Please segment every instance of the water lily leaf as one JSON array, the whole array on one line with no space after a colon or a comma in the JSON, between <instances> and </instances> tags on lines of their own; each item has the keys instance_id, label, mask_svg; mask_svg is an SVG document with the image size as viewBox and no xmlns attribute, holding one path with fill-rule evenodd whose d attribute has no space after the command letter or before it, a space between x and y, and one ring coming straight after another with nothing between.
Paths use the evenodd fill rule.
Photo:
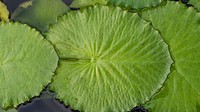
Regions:
<instances>
[{"instance_id":1,"label":"water lily leaf","mask_svg":"<svg viewBox=\"0 0 200 112\"><path fill-rule=\"evenodd\" d=\"M52 24L56 23L56 19L58 16L64 14L62 13L67 13L69 9L62 1L63 0L33 0L24 3L20 5L12 15L11 18L12 20L22 22L20 23L25 23L35 28L43 33L47 31L49 29L49 25Z\"/></svg>"},{"instance_id":2,"label":"water lily leaf","mask_svg":"<svg viewBox=\"0 0 200 112\"><path fill-rule=\"evenodd\" d=\"M4 110L0 108L0 112L19 112L15 109Z\"/></svg>"},{"instance_id":3,"label":"water lily leaf","mask_svg":"<svg viewBox=\"0 0 200 112\"><path fill-rule=\"evenodd\" d=\"M15 107L19 104L29 100L31 97L39 95L42 89L50 82L56 68L57 67L58 57L53 47L49 42L42 37L39 33L25 25L23 25L16 23L1 23L0 26L0 86L0 105L4 108L11 107Z\"/></svg>"},{"instance_id":4,"label":"water lily leaf","mask_svg":"<svg viewBox=\"0 0 200 112\"><path fill-rule=\"evenodd\" d=\"M149 23L143 20L135 13L129 13L119 8L116 8L104 6L96 6L94 7L84 8L79 11L71 12L59 19L58 23L51 28L47 34L47 38L55 47L61 60L50 89L57 93L57 97L67 105L69 105L78 110L88 112L122 112L131 110L131 108L148 100L162 85L170 71L170 67L172 63L168 49L168 47L157 31L153 29Z\"/></svg>"},{"instance_id":5,"label":"water lily leaf","mask_svg":"<svg viewBox=\"0 0 200 112\"><path fill-rule=\"evenodd\" d=\"M6 21L10 20L7 18L9 17L9 13L6 6L0 1L0 20Z\"/></svg>"},{"instance_id":6,"label":"water lily leaf","mask_svg":"<svg viewBox=\"0 0 200 112\"><path fill-rule=\"evenodd\" d=\"M110 4L114 4L114 5L128 8L135 9L142 9L142 8L155 6L164 1L165 0L108 0L109 5Z\"/></svg>"},{"instance_id":7,"label":"water lily leaf","mask_svg":"<svg viewBox=\"0 0 200 112\"><path fill-rule=\"evenodd\" d=\"M19 112L15 109L11 109L7 110L2 109L1 105L0 107L0 112Z\"/></svg>"},{"instance_id":8,"label":"water lily leaf","mask_svg":"<svg viewBox=\"0 0 200 112\"><path fill-rule=\"evenodd\" d=\"M169 76L169 78L160 92L153 97L153 99L146 105L154 112L158 112L162 110L162 112L200 112L200 82L199 84L200 76L200 51L199 53L200 45L200 22L199 24L200 17L200 13L197 13L195 9L191 7L187 8L185 5L178 2L167 2L166 6L159 7L158 9L152 10L147 11L142 14L142 17L152 22L153 26L160 31L161 35L170 47L170 51L174 61L175 61L174 65L172 69L173 70Z\"/></svg>"},{"instance_id":9,"label":"water lily leaf","mask_svg":"<svg viewBox=\"0 0 200 112\"><path fill-rule=\"evenodd\" d=\"M86 6L94 5L98 3L98 4L102 4L103 5L107 4L107 0L73 0L72 4L69 6L75 8L80 8Z\"/></svg>"},{"instance_id":10,"label":"water lily leaf","mask_svg":"<svg viewBox=\"0 0 200 112\"><path fill-rule=\"evenodd\" d=\"M195 8L197 8L198 11L200 11L200 0L189 0L188 4L192 4Z\"/></svg>"}]
</instances>

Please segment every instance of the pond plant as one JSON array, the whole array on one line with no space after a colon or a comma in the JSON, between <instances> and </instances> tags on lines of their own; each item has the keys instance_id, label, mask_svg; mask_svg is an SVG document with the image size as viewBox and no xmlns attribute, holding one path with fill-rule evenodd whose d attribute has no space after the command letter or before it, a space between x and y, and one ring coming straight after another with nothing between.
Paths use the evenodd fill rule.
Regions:
<instances>
[{"instance_id":1,"label":"pond plant","mask_svg":"<svg viewBox=\"0 0 200 112\"><path fill-rule=\"evenodd\" d=\"M65 105L81 112L125 112L129 111L136 112L200 112L200 45L200 0L181 1L153 0L74 0L68 8L61 0L31 0L20 5L11 16L10 20L8 17L8 12L5 5L0 2L0 17L1 19L0 28L0 102L1 112L15 112L18 105L30 100L33 97L38 96L43 89L48 85L48 89L56 94L55 97ZM76 10L70 10L70 8L76 8Z\"/></svg>"}]
</instances>

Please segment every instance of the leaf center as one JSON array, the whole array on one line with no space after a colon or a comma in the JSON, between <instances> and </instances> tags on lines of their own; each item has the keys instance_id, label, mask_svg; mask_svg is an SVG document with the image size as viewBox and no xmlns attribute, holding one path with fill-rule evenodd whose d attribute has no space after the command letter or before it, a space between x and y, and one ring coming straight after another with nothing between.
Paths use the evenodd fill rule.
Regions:
<instances>
[{"instance_id":1,"label":"leaf center","mask_svg":"<svg viewBox=\"0 0 200 112\"><path fill-rule=\"evenodd\" d=\"M92 63L96 63L98 59L97 57L92 57L91 60Z\"/></svg>"}]
</instances>

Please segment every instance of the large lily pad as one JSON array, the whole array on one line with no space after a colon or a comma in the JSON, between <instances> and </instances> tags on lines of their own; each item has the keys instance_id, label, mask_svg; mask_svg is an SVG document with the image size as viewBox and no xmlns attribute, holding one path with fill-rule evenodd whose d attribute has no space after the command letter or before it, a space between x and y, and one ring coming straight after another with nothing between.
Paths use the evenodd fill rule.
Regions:
<instances>
[{"instance_id":1,"label":"large lily pad","mask_svg":"<svg viewBox=\"0 0 200 112\"><path fill-rule=\"evenodd\" d=\"M142 17L149 21L151 21L154 27L159 30L162 36L167 43L170 47L170 51L173 58L175 62L168 80L167 81L164 86L159 93L157 93L147 105L149 109L153 112L160 112L158 111L167 112L200 112L200 82L199 84L200 76L200 51L199 53L200 47L200 22L199 24L200 17L200 13L197 13L195 9L191 7L187 8L185 5L178 2L167 2L166 5L154 10L150 10L142 14Z\"/></svg>"},{"instance_id":2,"label":"large lily pad","mask_svg":"<svg viewBox=\"0 0 200 112\"><path fill-rule=\"evenodd\" d=\"M76 12L71 12L59 19L58 23L51 28L47 34L47 38L55 47L60 58L60 63L50 89L57 93L57 97L67 105L69 105L78 110L88 112L124 112L130 110L134 106L141 104L148 100L162 85L170 71L170 66L172 62L168 51L168 47L162 39L157 30L154 30L149 23L143 20L135 13L129 13L118 8L102 6L96 6L94 7L84 8Z\"/></svg>"},{"instance_id":3,"label":"large lily pad","mask_svg":"<svg viewBox=\"0 0 200 112\"><path fill-rule=\"evenodd\" d=\"M49 42L42 37L38 32L25 25L23 25L16 23L1 23L0 26L0 86L0 105L4 108L11 107L15 107L19 104L29 100L33 96L39 95L40 91L50 82L55 70L57 66L58 57L54 49Z\"/></svg>"},{"instance_id":4,"label":"large lily pad","mask_svg":"<svg viewBox=\"0 0 200 112\"><path fill-rule=\"evenodd\" d=\"M62 1L63 0L32 0L27 2L26 2L20 5L12 15L11 19L15 21L18 21L22 23L25 23L35 28L43 33L47 31L49 29L49 25L56 23L56 18L64 13L67 13L69 9Z\"/></svg>"},{"instance_id":5,"label":"large lily pad","mask_svg":"<svg viewBox=\"0 0 200 112\"><path fill-rule=\"evenodd\" d=\"M8 19L9 13L6 6L0 1L0 20L7 21L8 21Z\"/></svg>"}]
</instances>

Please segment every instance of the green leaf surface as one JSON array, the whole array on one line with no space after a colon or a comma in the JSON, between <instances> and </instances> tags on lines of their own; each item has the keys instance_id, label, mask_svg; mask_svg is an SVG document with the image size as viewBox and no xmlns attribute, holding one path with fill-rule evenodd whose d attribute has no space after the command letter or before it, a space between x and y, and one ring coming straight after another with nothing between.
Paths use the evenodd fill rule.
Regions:
<instances>
[{"instance_id":1,"label":"green leaf surface","mask_svg":"<svg viewBox=\"0 0 200 112\"><path fill-rule=\"evenodd\" d=\"M70 7L77 8L81 8L87 6L98 4L104 5L107 4L107 0L73 0L72 5L71 3Z\"/></svg>"},{"instance_id":2,"label":"green leaf surface","mask_svg":"<svg viewBox=\"0 0 200 112\"><path fill-rule=\"evenodd\" d=\"M124 7L132 9L142 9L143 8L155 6L164 1L165 0L108 0L108 4L113 4L117 6Z\"/></svg>"},{"instance_id":3,"label":"green leaf surface","mask_svg":"<svg viewBox=\"0 0 200 112\"><path fill-rule=\"evenodd\" d=\"M4 21L8 21L9 19L8 20L9 13L6 6L5 7L5 3L4 5L0 0L0 21L3 20Z\"/></svg>"},{"instance_id":4,"label":"green leaf surface","mask_svg":"<svg viewBox=\"0 0 200 112\"><path fill-rule=\"evenodd\" d=\"M151 110L151 112L157 112L161 110L164 112L200 112L200 82L199 84L200 76L200 36L199 38L200 32L200 22L199 24L200 17L200 13L197 13L195 9L191 7L187 8L185 5L178 2L167 2L166 5L154 10L150 10L142 14L142 17L149 21L151 21L154 27L159 30L162 36L166 42L170 47L170 51L173 58L175 62L168 80L167 81L164 86L159 93L154 96L153 98L147 105Z\"/></svg>"},{"instance_id":5,"label":"green leaf surface","mask_svg":"<svg viewBox=\"0 0 200 112\"><path fill-rule=\"evenodd\" d=\"M4 109L0 108L0 112L19 112L15 109L3 110Z\"/></svg>"},{"instance_id":6,"label":"green leaf surface","mask_svg":"<svg viewBox=\"0 0 200 112\"><path fill-rule=\"evenodd\" d=\"M36 31L25 25L22 25L18 23L1 23L0 26L0 86L0 105L4 108L11 107L15 107L19 104L29 100L31 97L39 95L42 89L50 82L56 68L57 67L58 57L52 45L46 40Z\"/></svg>"},{"instance_id":7,"label":"green leaf surface","mask_svg":"<svg viewBox=\"0 0 200 112\"><path fill-rule=\"evenodd\" d=\"M47 31L49 29L49 25L56 23L56 18L64 13L67 13L69 9L62 1L63 0L32 0L27 2L26 2L20 5L12 15L11 18L12 20L22 22L20 23L25 23L35 28L43 33Z\"/></svg>"},{"instance_id":8,"label":"green leaf surface","mask_svg":"<svg viewBox=\"0 0 200 112\"><path fill-rule=\"evenodd\" d=\"M71 12L59 19L58 23L51 28L47 34L47 38L55 47L60 58L59 68L58 68L50 89L57 93L57 97L67 105L69 105L78 110L88 112L125 112L131 110L132 107L143 103L149 99L162 85L170 71L170 67L172 63L168 49L168 47L162 39L158 32L152 28L150 24L142 19L135 13L129 13L118 8L103 6L96 6L94 7L84 8L79 11Z\"/></svg>"},{"instance_id":9,"label":"green leaf surface","mask_svg":"<svg viewBox=\"0 0 200 112\"><path fill-rule=\"evenodd\" d=\"M189 0L188 4L192 4L199 12L200 10L200 0Z\"/></svg>"}]
</instances>

